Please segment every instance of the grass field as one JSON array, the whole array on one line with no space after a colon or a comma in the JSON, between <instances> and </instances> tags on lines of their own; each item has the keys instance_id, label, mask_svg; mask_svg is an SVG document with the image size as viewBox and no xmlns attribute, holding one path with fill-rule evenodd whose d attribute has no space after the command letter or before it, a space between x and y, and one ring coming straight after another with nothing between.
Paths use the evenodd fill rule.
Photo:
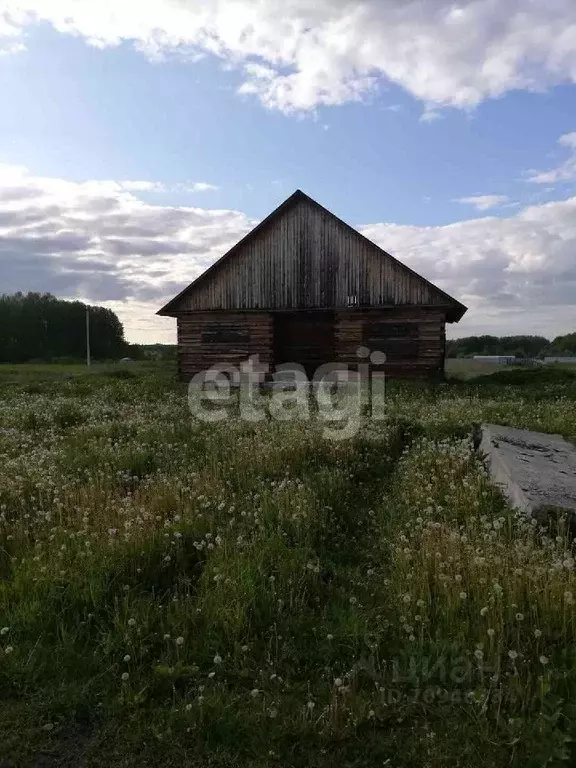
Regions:
<instances>
[{"instance_id":1,"label":"grass field","mask_svg":"<svg viewBox=\"0 0 576 768\"><path fill-rule=\"evenodd\" d=\"M466 358L450 358L446 360L446 375L454 377L468 379L501 371L520 370L531 370L525 365L516 365L496 363ZM573 364L554 363L546 366L556 370L571 370L576 372L576 366ZM536 366L544 365L536 363Z\"/></svg>"},{"instance_id":2,"label":"grass field","mask_svg":"<svg viewBox=\"0 0 576 768\"><path fill-rule=\"evenodd\" d=\"M447 375L461 378L472 378L481 375L491 374L503 370L512 370L512 365L481 361L465 358L450 358L446 360L446 371Z\"/></svg>"},{"instance_id":3,"label":"grass field","mask_svg":"<svg viewBox=\"0 0 576 768\"><path fill-rule=\"evenodd\" d=\"M318 417L305 423L285 421L198 423L189 414L185 391L168 365L136 365L97 368L0 367L0 766L80 766L317 767L570 766L576 760L576 578L572 548L562 530L543 531L507 509L491 484L473 445L477 425L483 420L576 436L576 377L569 371L517 370L429 387L389 385L386 395L386 420L366 420L350 440L326 440Z\"/></svg>"}]
</instances>

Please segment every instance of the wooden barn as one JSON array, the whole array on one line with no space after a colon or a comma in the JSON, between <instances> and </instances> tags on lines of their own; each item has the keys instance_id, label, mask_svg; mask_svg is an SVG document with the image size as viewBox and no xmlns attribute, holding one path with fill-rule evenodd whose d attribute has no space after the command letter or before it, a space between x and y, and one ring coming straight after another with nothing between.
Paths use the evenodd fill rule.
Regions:
<instances>
[{"instance_id":1,"label":"wooden barn","mask_svg":"<svg viewBox=\"0 0 576 768\"><path fill-rule=\"evenodd\" d=\"M236 245L159 311L158 315L177 317L179 374L183 381L219 362L237 364L256 354L262 364L272 367L285 363L299 363L310 373L323 363L342 363L353 368L359 364L358 347L386 353L387 361L378 368L391 377L426 377L443 375L445 352L445 323L459 322L467 308L377 246L305 194L298 190Z\"/></svg>"}]
</instances>

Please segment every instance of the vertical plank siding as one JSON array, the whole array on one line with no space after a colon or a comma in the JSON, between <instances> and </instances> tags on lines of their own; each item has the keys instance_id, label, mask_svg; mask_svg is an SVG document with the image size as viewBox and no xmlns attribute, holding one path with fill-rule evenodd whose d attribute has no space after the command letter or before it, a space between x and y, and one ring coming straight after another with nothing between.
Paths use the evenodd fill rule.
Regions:
<instances>
[{"instance_id":1,"label":"vertical plank siding","mask_svg":"<svg viewBox=\"0 0 576 768\"><path fill-rule=\"evenodd\" d=\"M353 300L357 306L446 305L448 299L439 290L386 255L372 243L309 200L303 199L283 212L273 225L266 226L246 242L236 253L184 294L171 310L175 314L194 310L263 309L294 309L348 307Z\"/></svg>"}]
</instances>

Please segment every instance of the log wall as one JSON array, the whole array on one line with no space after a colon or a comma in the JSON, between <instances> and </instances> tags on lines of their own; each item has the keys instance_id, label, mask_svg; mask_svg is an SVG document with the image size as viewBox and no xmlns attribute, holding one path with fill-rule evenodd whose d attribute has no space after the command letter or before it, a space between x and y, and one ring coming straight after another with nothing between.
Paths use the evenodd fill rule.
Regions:
<instances>
[{"instance_id":1,"label":"log wall","mask_svg":"<svg viewBox=\"0 0 576 768\"><path fill-rule=\"evenodd\" d=\"M272 366L276 364L289 362L302 363L307 370L323 363L341 363L355 370L359 364L368 362L357 355L359 347L387 352L389 358L384 365L371 366L373 370L383 371L389 378L425 378L443 375L445 348L445 314L442 310L417 308L374 309L342 310L318 313L316 324L312 312L293 313L255 312L192 312L178 316L178 356L180 377L185 381L216 364L226 363L238 366L250 356L258 355L261 364ZM374 342L375 334L383 339L380 344ZM327 327L328 317L333 328Z\"/></svg>"},{"instance_id":2,"label":"log wall","mask_svg":"<svg viewBox=\"0 0 576 768\"><path fill-rule=\"evenodd\" d=\"M177 325L178 335L178 357L179 375L182 380L189 381L192 377L216 364L227 363L237 366L253 355L258 355L261 363L271 365L273 361L273 319L271 313L228 313L207 312L186 314L178 317ZM207 340L211 335L213 340Z\"/></svg>"},{"instance_id":3,"label":"log wall","mask_svg":"<svg viewBox=\"0 0 576 768\"><path fill-rule=\"evenodd\" d=\"M367 330L372 323L394 326L402 325L413 326L410 332L410 338L416 340L416 353L412 356L399 359L389 359L384 365L371 367L386 373L390 378L417 378L443 375L444 369L445 341L445 312L430 309L407 308L389 310L373 309L337 312L335 334L336 362L353 366L365 361L358 358L358 347L365 346L372 352L367 336Z\"/></svg>"}]
</instances>

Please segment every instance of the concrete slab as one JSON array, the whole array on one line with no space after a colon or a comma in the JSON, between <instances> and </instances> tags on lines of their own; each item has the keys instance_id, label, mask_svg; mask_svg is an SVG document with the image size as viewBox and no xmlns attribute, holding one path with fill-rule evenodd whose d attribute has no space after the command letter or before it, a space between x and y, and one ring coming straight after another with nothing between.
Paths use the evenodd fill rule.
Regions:
<instances>
[{"instance_id":1,"label":"concrete slab","mask_svg":"<svg viewBox=\"0 0 576 768\"><path fill-rule=\"evenodd\" d=\"M493 482L501 488L509 504L545 523L552 509L569 512L572 529L576 526L576 448L558 435L552 435L485 423L482 427L482 438L479 449L485 455Z\"/></svg>"}]
</instances>

